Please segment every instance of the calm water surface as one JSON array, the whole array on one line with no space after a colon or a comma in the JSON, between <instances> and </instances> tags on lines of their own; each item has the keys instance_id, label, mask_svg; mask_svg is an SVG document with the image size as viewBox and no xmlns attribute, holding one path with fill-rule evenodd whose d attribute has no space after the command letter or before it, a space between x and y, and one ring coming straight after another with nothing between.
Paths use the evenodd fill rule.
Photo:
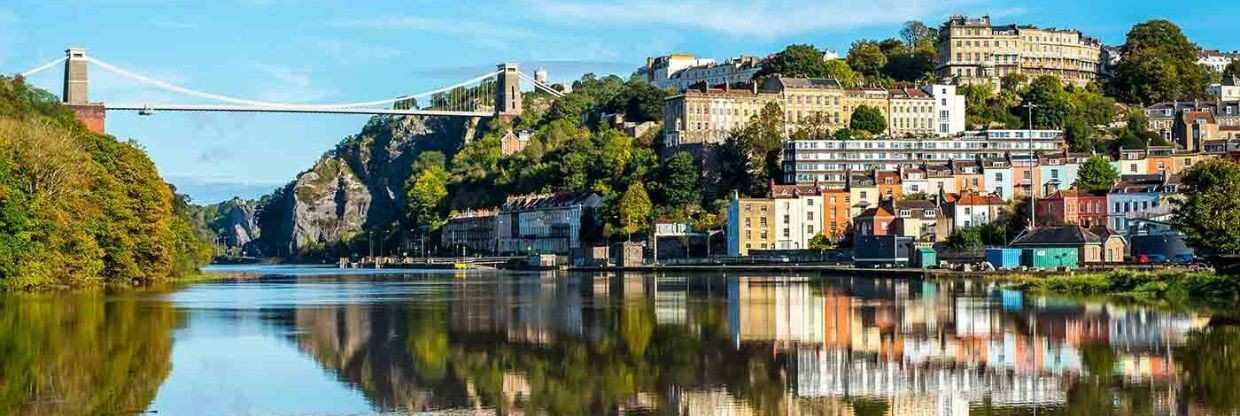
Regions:
<instances>
[{"instance_id":1,"label":"calm water surface","mask_svg":"<svg viewBox=\"0 0 1240 416\"><path fill-rule=\"evenodd\" d=\"M838 415L1143 414L1166 415L1235 414L1240 406L1240 330L1206 313L1030 297L977 282L778 275L696 274L600 274L461 272L373 273L320 268L267 267L241 269L267 275L259 280L197 284L172 291L7 295L0 298L0 414L316 415L438 412L456 414L721 414Z\"/></svg>"}]
</instances>

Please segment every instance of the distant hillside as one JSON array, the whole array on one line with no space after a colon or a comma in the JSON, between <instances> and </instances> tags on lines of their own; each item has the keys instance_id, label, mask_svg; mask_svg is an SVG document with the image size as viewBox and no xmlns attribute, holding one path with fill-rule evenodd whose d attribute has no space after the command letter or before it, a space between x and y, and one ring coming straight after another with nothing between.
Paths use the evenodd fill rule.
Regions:
<instances>
[{"instance_id":1,"label":"distant hillside","mask_svg":"<svg viewBox=\"0 0 1240 416\"><path fill-rule=\"evenodd\" d=\"M188 215L190 208L158 174L153 163L137 145L87 131L54 96L13 79L0 77L0 288L25 288L157 281L191 273L210 259L211 249L204 236L195 229Z\"/></svg>"}]
</instances>

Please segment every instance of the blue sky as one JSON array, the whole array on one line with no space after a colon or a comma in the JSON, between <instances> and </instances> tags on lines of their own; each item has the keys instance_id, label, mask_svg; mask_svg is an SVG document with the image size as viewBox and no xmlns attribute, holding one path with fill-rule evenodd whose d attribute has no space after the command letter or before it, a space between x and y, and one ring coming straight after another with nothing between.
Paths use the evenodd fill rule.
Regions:
<instances>
[{"instance_id":1,"label":"blue sky","mask_svg":"<svg viewBox=\"0 0 1240 416\"><path fill-rule=\"evenodd\" d=\"M312 103L361 101L389 97L455 83L488 71L498 62L519 62L526 70L546 66L555 81L571 80L586 72L628 74L649 56L678 51L719 58L740 54L764 55L796 41L844 52L854 39L896 36L902 21L918 18L935 27L951 14L990 15L996 24L1021 23L1079 29L1110 44L1119 44L1132 24L1154 18L1168 18L1180 24L1193 41L1206 48L1240 49L1234 28L1240 17L1240 4L1229 2L1116 1L886 0L788 0L745 3L697 1L627 0L605 3L583 0L448 1L212 0L10 0L0 4L0 73L15 73L62 56L66 46L86 47L92 56L170 82L220 94L270 101ZM150 153L164 177L200 202L214 202L235 194L253 198L288 181L344 137L361 129L366 116L160 113L152 117L113 112L108 117L109 133L138 141ZM206 104L205 100L170 95L91 68L92 101ZM32 83L58 93L61 74L58 68L33 77Z\"/></svg>"}]
</instances>

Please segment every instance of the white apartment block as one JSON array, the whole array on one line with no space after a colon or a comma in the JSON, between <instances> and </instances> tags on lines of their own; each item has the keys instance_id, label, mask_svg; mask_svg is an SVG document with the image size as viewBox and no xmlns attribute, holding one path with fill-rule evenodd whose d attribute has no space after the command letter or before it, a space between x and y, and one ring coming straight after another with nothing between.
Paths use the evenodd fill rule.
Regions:
<instances>
[{"instance_id":1,"label":"white apartment block","mask_svg":"<svg viewBox=\"0 0 1240 416\"><path fill-rule=\"evenodd\" d=\"M1240 51L1234 51L1226 52L1215 50L1206 49L1198 52L1198 59L1197 64L1206 66L1217 72L1223 72L1228 65L1233 61L1240 58Z\"/></svg>"},{"instance_id":2,"label":"white apartment block","mask_svg":"<svg viewBox=\"0 0 1240 416\"><path fill-rule=\"evenodd\" d=\"M708 87L730 84L750 82L755 74L761 69L761 59L753 56L738 56L719 63L712 59L697 58L691 54L675 54L666 56L647 59L646 73L648 82L661 89L671 88L681 92L697 84L704 84Z\"/></svg>"},{"instance_id":3,"label":"white apartment block","mask_svg":"<svg viewBox=\"0 0 1240 416\"><path fill-rule=\"evenodd\" d=\"M1061 130L982 130L965 132L951 138L920 138L908 139L886 138L867 140L796 140L786 142L784 148L784 179L786 183L843 182L848 171L867 171L874 170L895 171L904 166L938 162L943 163L954 160L970 160L1003 158L1011 154L1029 154L1031 147L1034 152L1041 153L1060 152L1066 147Z\"/></svg>"}]
</instances>

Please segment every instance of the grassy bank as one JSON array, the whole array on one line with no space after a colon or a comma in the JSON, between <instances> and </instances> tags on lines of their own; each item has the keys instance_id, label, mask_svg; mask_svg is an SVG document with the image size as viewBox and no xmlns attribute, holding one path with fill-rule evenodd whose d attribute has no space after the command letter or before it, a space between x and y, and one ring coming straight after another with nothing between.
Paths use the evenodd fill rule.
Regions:
<instances>
[{"instance_id":1,"label":"grassy bank","mask_svg":"<svg viewBox=\"0 0 1240 416\"><path fill-rule=\"evenodd\" d=\"M1180 304L1199 304L1211 306L1234 306L1240 299L1240 277L1221 275L1208 272L1115 270L1109 272L1087 273L1047 276L1019 275L1004 277L1016 288L1033 293L1081 296L1108 296L1128 298L1138 302Z\"/></svg>"}]
</instances>

